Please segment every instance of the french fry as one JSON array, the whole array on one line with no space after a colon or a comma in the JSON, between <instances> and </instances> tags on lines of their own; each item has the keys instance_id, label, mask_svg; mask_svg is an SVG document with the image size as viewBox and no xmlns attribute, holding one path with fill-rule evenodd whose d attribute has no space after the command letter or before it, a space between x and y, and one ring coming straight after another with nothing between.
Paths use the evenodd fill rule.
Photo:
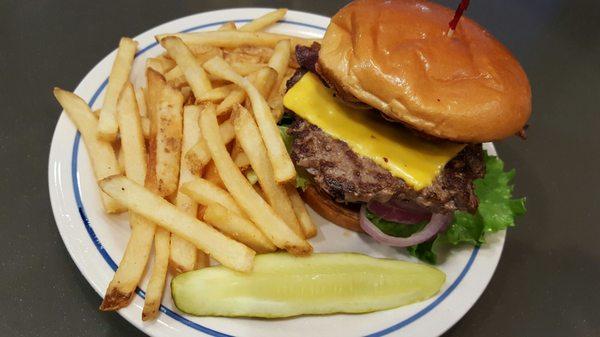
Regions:
<instances>
[{"instance_id":1,"label":"french fry","mask_svg":"<svg viewBox=\"0 0 600 337\"><path fill-rule=\"evenodd\" d=\"M154 257L154 263L151 276L147 286L145 300L142 315L142 320L146 321L154 319L158 316L160 304L161 304L167 273L169 258L170 233L163 228L157 228L154 239L155 254Z\"/></svg>"},{"instance_id":2,"label":"french fry","mask_svg":"<svg viewBox=\"0 0 600 337\"><path fill-rule=\"evenodd\" d=\"M187 47L182 40L176 37L167 37L160 40L161 45L169 52L169 54L175 61L183 73L193 92L195 97L199 97L213 88L208 77L201 65L196 59L192 53Z\"/></svg>"},{"instance_id":3,"label":"french fry","mask_svg":"<svg viewBox=\"0 0 600 337\"><path fill-rule=\"evenodd\" d=\"M235 85L226 85L224 86L218 87L211 90L196 98L197 103L198 102L208 101L215 102L219 102L226 98L235 87Z\"/></svg>"},{"instance_id":4,"label":"french fry","mask_svg":"<svg viewBox=\"0 0 600 337\"><path fill-rule=\"evenodd\" d=\"M278 82L280 82L287 71L291 54L290 49L290 44L291 45L289 40L283 40L278 42L274 49L274 53L269 61L268 66L276 70L278 74Z\"/></svg>"},{"instance_id":5,"label":"french fry","mask_svg":"<svg viewBox=\"0 0 600 337\"><path fill-rule=\"evenodd\" d=\"M95 119L98 119L100 114L101 109L97 109L93 111L93 115L97 118Z\"/></svg>"},{"instance_id":6,"label":"french fry","mask_svg":"<svg viewBox=\"0 0 600 337\"><path fill-rule=\"evenodd\" d=\"M294 49L297 45L309 46L316 42L320 42L320 39L310 39L291 36L287 35L261 32L224 31L205 31L203 32L168 34L160 34L155 37L158 42L168 36L175 36L181 38L185 44L190 46L197 45L207 45L228 48L234 48L247 45L273 47L280 41L290 39Z\"/></svg>"},{"instance_id":7,"label":"french fry","mask_svg":"<svg viewBox=\"0 0 600 337\"><path fill-rule=\"evenodd\" d=\"M152 69L146 69L146 75L147 85L145 93L147 116L151 121L152 125L152 119L155 118L157 109L160 99L163 90L166 85L165 77L158 72ZM150 129L151 133L156 132Z\"/></svg>"},{"instance_id":8,"label":"french fry","mask_svg":"<svg viewBox=\"0 0 600 337\"><path fill-rule=\"evenodd\" d=\"M192 270L196 267L197 255L195 246L174 234L171 234L171 240L169 260L172 267L176 274ZM200 108L196 106L185 106L183 116L183 130L182 153L186 152L196 143L201 139L198 123ZM183 156L181 158L179 182L179 187L174 204L181 210L196 217L198 206L195 201L182 192L181 186L186 182L191 181L194 177L187 162ZM203 256L199 256L202 261L206 260Z\"/></svg>"},{"instance_id":9,"label":"french fry","mask_svg":"<svg viewBox=\"0 0 600 337\"><path fill-rule=\"evenodd\" d=\"M300 237L304 237L300 224L296 216L290 200L284 186L279 184L275 181L273 169L268 157L267 152L261 137L260 132L249 112L243 107L238 105L233 114L236 137L236 142L239 143L249 160L253 170L256 175L268 202L281 219Z\"/></svg>"},{"instance_id":10,"label":"french fry","mask_svg":"<svg viewBox=\"0 0 600 337\"><path fill-rule=\"evenodd\" d=\"M258 253L266 253L275 251L277 248L269 240L253 223L239 215L229 210L217 203L207 205L204 214L204 220L209 224L228 236L246 245Z\"/></svg>"},{"instance_id":11,"label":"french fry","mask_svg":"<svg viewBox=\"0 0 600 337\"><path fill-rule=\"evenodd\" d=\"M136 213L132 212L129 216L129 220L131 228L131 234L126 249L117 269L106 291L100 310L107 311L113 311L125 307L129 304L134 293L143 275L148 259L151 250L156 228L154 224Z\"/></svg>"},{"instance_id":12,"label":"french fry","mask_svg":"<svg viewBox=\"0 0 600 337\"><path fill-rule=\"evenodd\" d=\"M164 75L176 65L174 60L169 59L164 57L157 57L155 58L150 58L146 60L146 67L151 68L160 73Z\"/></svg>"},{"instance_id":13,"label":"french fry","mask_svg":"<svg viewBox=\"0 0 600 337\"><path fill-rule=\"evenodd\" d=\"M150 135L150 119L146 117L143 117L141 120L142 129L143 135L145 139L149 139Z\"/></svg>"},{"instance_id":14,"label":"french fry","mask_svg":"<svg viewBox=\"0 0 600 337\"><path fill-rule=\"evenodd\" d=\"M98 139L97 135L98 121L85 101L73 93L58 88L54 88L54 95L69 117L81 134L89 155L94 173L97 180L100 180L109 176L121 173L116 155L112 146L110 143ZM104 210L108 213L117 213L127 210L115 200L102 192L101 194Z\"/></svg>"},{"instance_id":15,"label":"french fry","mask_svg":"<svg viewBox=\"0 0 600 337\"><path fill-rule=\"evenodd\" d=\"M258 56L259 63L268 63L274 51L272 48L266 47L253 46L247 45L249 46L242 46L232 49L230 53L240 53L242 54Z\"/></svg>"},{"instance_id":16,"label":"french fry","mask_svg":"<svg viewBox=\"0 0 600 337\"><path fill-rule=\"evenodd\" d=\"M299 222L302 228L304 234L306 238L311 238L317 235L317 230L315 225L311 218L306 209L305 204L298 192L296 188L293 184L286 184L285 187L288 195L291 201L294 211Z\"/></svg>"},{"instance_id":17,"label":"french fry","mask_svg":"<svg viewBox=\"0 0 600 337\"><path fill-rule=\"evenodd\" d=\"M225 236L210 226L190 215L179 210L173 205L151 191L123 176L118 175L102 179L99 184L102 190L124 205L167 230L187 240L222 264L235 270L246 272L251 270L255 253L248 247Z\"/></svg>"},{"instance_id":18,"label":"french fry","mask_svg":"<svg viewBox=\"0 0 600 337\"><path fill-rule=\"evenodd\" d=\"M186 78L183 72L180 67L176 66L167 72L164 76L167 82L171 87L176 88L181 88L187 85L188 85L187 79Z\"/></svg>"},{"instance_id":19,"label":"french fry","mask_svg":"<svg viewBox=\"0 0 600 337\"><path fill-rule=\"evenodd\" d=\"M205 141L200 136L200 140L192 147L187 151L185 151L185 158L187 162L190 167L191 171L194 175L200 175L202 168L208 164L211 159L210 152L209 152ZM232 120L228 119L219 126L219 131L223 140L226 144L230 142L235 138L235 134Z\"/></svg>"},{"instance_id":20,"label":"french fry","mask_svg":"<svg viewBox=\"0 0 600 337\"><path fill-rule=\"evenodd\" d=\"M245 63L256 64L261 63L260 60L261 59L259 55L254 55L240 52L232 51L229 51L225 52L223 57L225 61L226 61L230 64L235 63Z\"/></svg>"},{"instance_id":21,"label":"french fry","mask_svg":"<svg viewBox=\"0 0 600 337\"><path fill-rule=\"evenodd\" d=\"M274 24L285 17L286 13L287 13L287 9L281 8L274 11L270 12L247 23L239 28L239 32L240 31L254 32L263 30L269 26Z\"/></svg>"},{"instance_id":22,"label":"french fry","mask_svg":"<svg viewBox=\"0 0 600 337\"><path fill-rule=\"evenodd\" d=\"M293 254L299 255L310 254L312 250L312 246L288 227L285 223L267 203L254 190L232 160L218 131L218 125L214 105L210 104L202 111L200 118L201 133L207 144L213 160L220 176L227 189L240 207L266 236L278 247L284 249Z\"/></svg>"},{"instance_id":23,"label":"french fry","mask_svg":"<svg viewBox=\"0 0 600 337\"><path fill-rule=\"evenodd\" d=\"M223 51L218 47L207 45L187 45L188 49L193 53L196 58L201 64L213 57L218 56L223 56Z\"/></svg>"},{"instance_id":24,"label":"french fry","mask_svg":"<svg viewBox=\"0 0 600 337\"><path fill-rule=\"evenodd\" d=\"M274 94L276 95L271 95L271 96L268 101L268 104L271 109L273 115L275 120L279 121L283 115L284 112L283 99L282 95L280 95Z\"/></svg>"},{"instance_id":25,"label":"french fry","mask_svg":"<svg viewBox=\"0 0 600 337\"><path fill-rule=\"evenodd\" d=\"M255 78L251 79L251 83L256 87L259 92L263 97L267 97L276 83L277 81L278 75L277 71L270 67L263 67L257 72Z\"/></svg>"},{"instance_id":26,"label":"french fry","mask_svg":"<svg viewBox=\"0 0 600 337\"><path fill-rule=\"evenodd\" d=\"M221 57L223 54L222 50L220 48L212 46L203 46L203 48L202 49L197 47L193 49L189 48L188 48L193 54L197 62L201 65L205 62L214 57L219 56Z\"/></svg>"},{"instance_id":27,"label":"french fry","mask_svg":"<svg viewBox=\"0 0 600 337\"><path fill-rule=\"evenodd\" d=\"M137 286L143 275L151 249L156 227L153 223L134 212L130 212L129 217L131 233L125 252L113 277L108 287L100 309L105 311L110 310L117 310L128 305ZM125 159L125 171L130 180L140 184L144 183L146 172L146 152L144 140L141 134L141 123L132 86L128 83L124 88L120 96L117 106L117 118L119 125L121 144L121 152Z\"/></svg>"},{"instance_id":28,"label":"french fry","mask_svg":"<svg viewBox=\"0 0 600 337\"><path fill-rule=\"evenodd\" d=\"M126 175L137 183L143 184L145 179L147 170L146 163L146 151L139 111L133 87L129 82L124 87L119 98L117 106L117 119L120 131L121 147L121 152L124 157L124 164Z\"/></svg>"},{"instance_id":29,"label":"french fry","mask_svg":"<svg viewBox=\"0 0 600 337\"><path fill-rule=\"evenodd\" d=\"M185 86L180 88L180 91L183 96L184 100L184 105L193 105L195 102L195 98L191 89L189 86Z\"/></svg>"},{"instance_id":30,"label":"french fry","mask_svg":"<svg viewBox=\"0 0 600 337\"><path fill-rule=\"evenodd\" d=\"M142 117L148 117L147 109L146 108L146 104L145 93L143 88L138 88L136 89L135 90L135 96L139 114Z\"/></svg>"},{"instance_id":31,"label":"french fry","mask_svg":"<svg viewBox=\"0 0 600 337\"><path fill-rule=\"evenodd\" d=\"M113 147L116 154L120 172L125 172L125 160L123 151L122 151L114 146Z\"/></svg>"},{"instance_id":32,"label":"french fry","mask_svg":"<svg viewBox=\"0 0 600 337\"><path fill-rule=\"evenodd\" d=\"M244 90L237 88L239 89L233 89L230 93L217 107L216 112L218 116L219 116L231 110L234 106L243 102L246 96Z\"/></svg>"},{"instance_id":33,"label":"french fry","mask_svg":"<svg viewBox=\"0 0 600 337\"><path fill-rule=\"evenodd\" d=\"M256 63L238 62L231 62L230 65L240 76L246 76L258 71L262 68L266 66L265 64Z\"/></svg>"},{"instance_id":34,"label":"french fry","mask_svg":"<svg viewBox=\"0 0 600 337\"><path fill-rule=\"evenodd\" d=\"M247 79L242 77L235 73L223 59L215 57L204 64L205 69L211 73L234 83L244 89L251 100L254 117L257 123L268 152L269 158L273 167L277 183L284 183L295 179L296 175L295 168L287 151L278 127L269 107L265 99L256 88Z\"/></svg>"},{"instance_id":35,"label":"french fry","mask_svg":"<svg viewBox=\"0 0 600 337\"><path fill-rule=\"evenodd\" d=\"M203 178L219 187L224 188L225 188L225 186L218 172L214 162L210 161L206 166L204 171Z\"/></svg>"},{"instance_id":36,"label":"french fry","mask_svg":"<svg viewBox=\"0 0 600 337\"><path fill-rule=\"evenodd\" d=\"M164 83L164 77L151 69L147 69L148 83L148 95L147 99L153 106L148 105L150 112L151 123L149 145L149 161L146 185L156 186L156 192L162 196L169 196L177 191L179 174L182 134L182 120L183 98L182 94ZM161 88L160 92L155 92L154 87Z\"/></svg>"},{"instance_id":37,"label":"french fry","mask_svg":"<svg viewBox=\"0 0 600 337\"><path fill-rule=\"evenodd\" d=\"M237 167L243 172L250 168L250 163L248 158L242 149L238 142L236 142L233 147L231 153L232 160L233 160Z\"/></svg>"},{"instance_id":38,"label":"french fry","mask_svg":"<svg viewBox=\"0 0 600 337\"><path fill-rule=\"evenodd\" d=\"M186 194L199 204L206 206L216 203L239 215L244 214L231 195L227 191L207 180L200 178L196 178L182 185L182 192Z\"/></svg>"},{"instance_id":39,"label":"french fry","mask_svg":"<svg viewBox=\"0 0 600 337\"><path fill-rule=\"evenodd\" d=\"M219 31L233 31L237 30L237 28L235 22L227 22L218 28Z\"/></svg>"},{"instance_id":40,"label":"french fry","mask_svg":"<svg viewBox=\"0 0 600 337\"><path fill-rule=\"evenodd\" d=\"M122 88L129 78L133 61L137 47L137 42L129 38L123 37L120 41L116 57L111 70L105 95L102 108L100 113L98 125L98 137L103 140L111 142L115 140L117 136L118 128L116 117L116 111L117 101Z\"/></svg>"}]
</instances>

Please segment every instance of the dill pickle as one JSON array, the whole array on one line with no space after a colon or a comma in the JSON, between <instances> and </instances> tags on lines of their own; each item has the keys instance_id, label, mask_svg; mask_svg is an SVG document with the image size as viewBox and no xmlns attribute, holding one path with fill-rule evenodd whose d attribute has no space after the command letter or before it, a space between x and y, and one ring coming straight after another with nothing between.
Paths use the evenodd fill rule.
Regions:
<instances>
[{"instance_id":1,"label":"dill pickle","mask_svg":"<svg viewBox=\"0 0 600 337\"><path fill-rule=\"evenodd\" d=\"M438 292L445 281L445 274L436 268L427 265L395 260L373 258L365 255L352 253L328 254L314 254L308 257L297 257L284 253L274 253L256 256L253 272L247 273L237 272L222 266L211 267L181 274L173 279L171 285L173 299L178 309L188 314L200 316L213 316L278 318L309 314L362 313L393 308L425 300L433 296Z\"/></svg>"}]
</instances>

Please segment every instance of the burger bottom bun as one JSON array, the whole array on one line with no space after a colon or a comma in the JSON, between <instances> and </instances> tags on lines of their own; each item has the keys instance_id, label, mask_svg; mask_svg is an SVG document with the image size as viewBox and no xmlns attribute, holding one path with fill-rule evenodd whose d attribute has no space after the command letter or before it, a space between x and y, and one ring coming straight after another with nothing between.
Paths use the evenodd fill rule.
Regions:
<instances>
[{"instance_id":1,"label":"burger bottom bun","mask_svg":"<svg viewBox=\"0 0 600 337\"><path fill-rule=\"evenodd\" d=\"M326 194L320 191L313 186L308 186L305 191L301 193L303 200L316 212L326 219L339 226L357 232L364 232L360 226L359 211L352 207L341 204L334 201Z\"/></svg>"}]
</instances>

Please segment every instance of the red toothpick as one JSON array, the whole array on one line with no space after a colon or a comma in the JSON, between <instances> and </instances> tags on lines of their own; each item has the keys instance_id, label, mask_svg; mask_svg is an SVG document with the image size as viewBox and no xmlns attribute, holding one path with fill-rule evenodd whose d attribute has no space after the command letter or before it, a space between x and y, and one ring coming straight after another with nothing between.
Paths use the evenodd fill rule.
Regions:
<instances>
[{"instance_id":1,"label":"red toothpick","mask_svg":"<svg viewBox=\"0 0 600 337\"><path fill-rule=\"evenodd\" d=\"M447 33L447 37L452 37L453 34L463 13L467 8L469 4L470 0L461 0L461 1L456 10L453 18L449 23L449 29Z\"/></svg>"}]
</instances>

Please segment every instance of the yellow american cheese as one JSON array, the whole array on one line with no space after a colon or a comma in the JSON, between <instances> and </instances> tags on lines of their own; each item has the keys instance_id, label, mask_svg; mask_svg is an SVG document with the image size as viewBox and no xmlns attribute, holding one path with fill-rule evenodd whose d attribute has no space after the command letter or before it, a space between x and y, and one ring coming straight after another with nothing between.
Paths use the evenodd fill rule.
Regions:
<instances>
[{"instance_id":1,"label":"yellow american cheese","mask_svg":"<svg viewBox=\"0 0 600 337\"><path fill-rule=\"evenodd\" d=\"M430 185L448 161L455 157L466 145L447 142L431 142L416 136L403 128L386 121L375 112L354 109L345 105L337 100L330 89L324 86L317 76L309 72L295 85L286 94L283 100L284 106L333 137L347 143L353 151L362 156L367 157L386 169L394 176L402 179L415 190L419 190Z\"/></svg>"}]
</instances>

